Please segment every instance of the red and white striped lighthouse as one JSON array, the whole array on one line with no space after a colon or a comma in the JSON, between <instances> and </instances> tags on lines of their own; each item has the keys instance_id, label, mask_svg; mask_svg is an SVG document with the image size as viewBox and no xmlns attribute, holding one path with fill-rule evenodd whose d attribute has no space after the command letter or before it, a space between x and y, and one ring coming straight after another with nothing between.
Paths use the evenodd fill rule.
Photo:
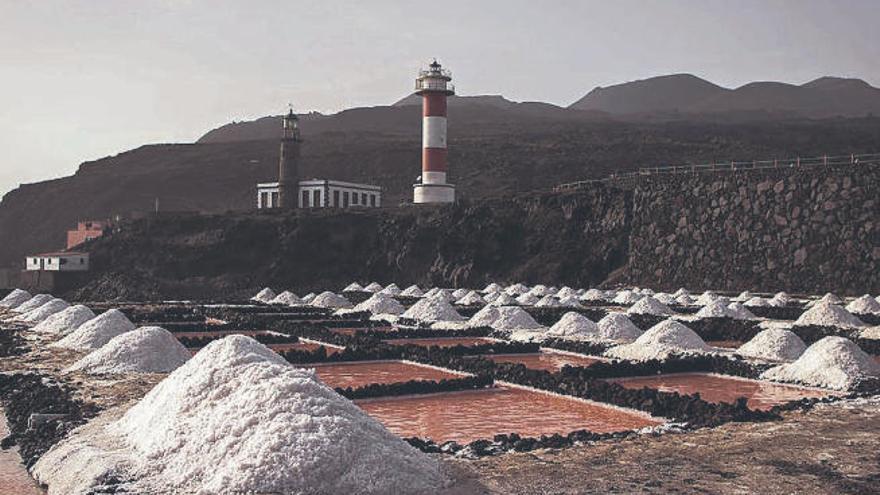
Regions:
<instances>
[{"instance_id":1,"label":"red and white striped lighthouse","mask_svg":"<svg viewBox=\"0 0 880 495\"><path fill-rule=\"evenodd\" d=\"M450 82L452 78L450 72L443 69L435 59L426 70L421 70L415 82L415 93L423 97L423 134L422 173L420 182L414 185L414 204L442 203L452 203L455 199L455 186L447 183L447 97L454 94L454 87Z\"/></svg>"}]
</instances>

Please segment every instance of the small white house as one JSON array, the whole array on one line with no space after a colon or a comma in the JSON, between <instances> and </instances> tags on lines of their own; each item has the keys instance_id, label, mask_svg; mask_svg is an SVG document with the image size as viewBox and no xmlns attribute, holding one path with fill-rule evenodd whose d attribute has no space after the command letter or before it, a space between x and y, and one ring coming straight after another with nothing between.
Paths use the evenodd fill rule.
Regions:
<instances>
[{"instance_id":1,"label":"small white house","mask_svg":"<svg viewBox=\"0 0 880 495\"><path fill-rule=\"evenodd\" d=\"M298 208L349 208L353 207L370 208L381 206L381 187L372 185L320 179L299 181L298 196ZM257 184L257 209L274 208L278 206L278 182Z\"/></svg>"},{"instance_id":2,"label":"small white house","mask_svg":"<svg viewBox=\"0 0 880 495\"><path fill-rule=\"evenodd\" d=\"M26 256L26 271L56 271L63 272L88 271L89 267L89 254L81 252L55 252Z\"/></svg>"}]
</instances>

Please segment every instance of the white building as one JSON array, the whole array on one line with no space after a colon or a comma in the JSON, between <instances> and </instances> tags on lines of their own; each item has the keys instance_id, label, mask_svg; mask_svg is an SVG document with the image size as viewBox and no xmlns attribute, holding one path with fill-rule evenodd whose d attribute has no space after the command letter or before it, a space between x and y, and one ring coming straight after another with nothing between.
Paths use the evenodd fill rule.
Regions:
<instances>
[{"instance_id":1,"label":"white building","mask_svg":"<svg viewBox=\"0 0 880 495\"><path fill-rule=\"evenodd\" d=\"M369 208L381 206L381 187L372 185L320 179L300 180L297 195L299 208L337 208L364 207ZM257 209L263 209L274 208L278 207L279 182L270 182L257 184Z\"/></svg>"},{"instance_id":2,"label":"white building","mask_svg":"<svg viewBox=\"0 0 880 495\"><path fill-rule=\"evenodd\" d=\"M26 270L31 271L61 271L65 272L82 271L88 271L89 267L89 254L80 252L57 252L53 253L45 253L34 255L26 256Z\"/></svg>"}]
</instances>

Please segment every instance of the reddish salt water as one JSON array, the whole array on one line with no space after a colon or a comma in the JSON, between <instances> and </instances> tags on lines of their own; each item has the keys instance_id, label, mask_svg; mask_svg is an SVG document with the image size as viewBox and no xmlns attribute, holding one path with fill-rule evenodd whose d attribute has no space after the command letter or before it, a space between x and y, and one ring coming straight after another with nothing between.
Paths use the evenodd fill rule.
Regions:
<instances>
[{"instance_id":1,"label":"reddish salt water","mask_svg":"<svg viewBox=\"0 0 880 495\"><path fill-rule=\"evenodd\" d=\"M423 380L438 381L442 379L462 378L462 375L430 367L398 361L367 361L360 362L311 365L307 364L302 366L314 366L320 379L333 388L358 387L370 384L387 384L405 382L413 380Z\"/></svg>"},{"instance_id":2,"label":"reddish salt water","mask_svg":"<svg viewBox=\"0 0 880 495\"><path fill-rule=\"evenodd\" d=\"M422 338L400 339L395 339L385 340L386 343L394 345L415 345L427 347L431 346L444 347L451 347L459 345L466 346L474 346L493 342L493 340L479 337L448 337L444 338Z\"/></svg>"},{"instance_id":3,"label":"reddish salt water","mask_svg":"<svg viewBox=\"0 0 880 495\"><path fill-rule=\"evenodd\" d=\"M30 476L21 461L17 449L11 449L7 450L0 450L0 493L4 494L27 495L42 495L45 493ZM0 438L5 438L9 433L5 417L0 409Z\"/></svg>"},{"instance_id":4,"label":"reddish salt water","mask_svg":"<svg viewBox=\"0 0 880 495\"><path fill-rule=\"evenodd\" d=\"M265 330L244 331L232 330L227 331L210 331L188 332L175 332L174 335L179 338L190 338L213 337L223 337L231 335L236 335L253 336L269 333Z\"/></svg>"},{"instance_id":5,"label":"reddish salt water","mask_svg":"<svg viewBox=\"0 0 880 495\"><path fill-rule=\"evenodd\" d=\"M355 334L360 331L365 331L369 330L374 331L389 331L393 330L392 327L352 327L350 328L331 328L330 331L338 334L351 336Z\"/></svg>"},{"instance_id":6,"label":"reddish salt water","mask_svg":"<svg viewBox=\"0 0 880 495\"><path fill-rule=\"evenodd\" d=\"M722 341L708 341L707 344L714 347L729 349L736 349L743 345L743 342L739 341L727 340Z\"/></svg>"},{"instance_id":7,"label":"reddish salt water","mask_svg":"<svg viewBox=\"0 0 880 495\"><path fill-rule=\"evenodd\" d=\"M499 387L485 390L371 399L356 401L357 405L399 436L429 438L437 442L453 441L467 443L481 438L490 439L497 434L516 433L523 436L536 437L558 433L563 435L576 430L584 429L599 433L630 430L661 424L643 415L574 399L516 388Z\"/></svg>"},{"instance_id":8,"label":"reddish salt water","mask_svg":"<svg viewBox=\"0 0 880 495\"><path fill-rule=\"evenodd\" d=\"M749 409L766 410L778 405L803 398L818 398L828 396L830 392L773 383L724 377L700 373L682 373L663 375L615 379L611 380L628 388L638 389L646 387L668 392L677 392L681 394L693 394L699 392L702 398L707 401L717 403L723 402L732 403L739 397L747 397Z\"/></svg>"},{"instance_id":9,"label":"reddish salt water","mask_svg":"<svg viewBox=\"0 0 880 495\"><path fill-rule=\"evenodd\" d=\"M539 352L541 353L517 354L484 355L480 357L486 358L498 363L509 363L522 364L531 369L542 370L553 372L559 372L565 365L587 367L601 360L584 356L578 356L552 352Z\"/></svg>"},{"instance_id":10,"label":"reddish salt water","mask_svg":"<svg viewBox=\"0 0 880 495\"><path fill-rule=\"evenodd\" d=\"M326 353L329 356L341 352L343 348L329 346L308 342L301 342L297 343L275 344L267 344L267 347L276 351L277 352L282 352L292 350L313 352L314 351L321 347L325 347Z\"/></svg>"}]
</instances>

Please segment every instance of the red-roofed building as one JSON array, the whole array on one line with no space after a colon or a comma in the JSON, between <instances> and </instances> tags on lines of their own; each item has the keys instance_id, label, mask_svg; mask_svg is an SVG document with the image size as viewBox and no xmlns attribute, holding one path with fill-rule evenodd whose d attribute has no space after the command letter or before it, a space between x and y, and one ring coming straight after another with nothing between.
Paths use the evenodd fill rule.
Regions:
<instances>
[{"instance_id":1,"label":"red-roofed building","mask_svg":"<svg viewBox=\"0 0 880 495\"><path fill-rule=\"evenodd\" d=\"M106 229L110 227L110 222L106 220L91 220L78 222L76 229L67 231L67 240L66 249L70 249L90 240L103 236Z\"/></svg>"}]
</instances>

